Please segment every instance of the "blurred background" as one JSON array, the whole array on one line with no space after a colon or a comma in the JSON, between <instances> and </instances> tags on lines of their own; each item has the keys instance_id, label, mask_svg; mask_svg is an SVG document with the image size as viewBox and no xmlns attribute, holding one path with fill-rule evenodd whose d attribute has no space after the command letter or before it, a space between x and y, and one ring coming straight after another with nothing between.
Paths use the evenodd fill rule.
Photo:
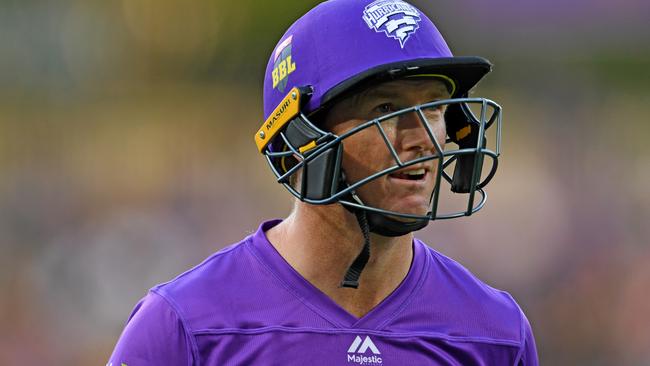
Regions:
<instances>
[{"instance_id":1,"label":"blurred background","mask_svg":"<svg viewBox=\"0 0 650 366\"><path fill-rule=\"evenodd\" d=\"M262 120L261 82L268 57L285 28L319 1L133 0L111 1L77 0L0 0L0 328L0 365L104 365L134 304L155 284L167 281L217 250L254 231L262 219L287 215L290 208L290 196L277 184L251 139ZM503 156L485 210L470 218L432 224L418 235L432 246L459 261L491 285L510 291L518 300L533 325L542 365L650 365L650 134L650 2L638 0L549 0L541 2L506 0L412 0L434 20L457 55L482 55L495 63L494 71L476 90L475 95L492 97L504 106Z\"/></svg>"}]
</instances>

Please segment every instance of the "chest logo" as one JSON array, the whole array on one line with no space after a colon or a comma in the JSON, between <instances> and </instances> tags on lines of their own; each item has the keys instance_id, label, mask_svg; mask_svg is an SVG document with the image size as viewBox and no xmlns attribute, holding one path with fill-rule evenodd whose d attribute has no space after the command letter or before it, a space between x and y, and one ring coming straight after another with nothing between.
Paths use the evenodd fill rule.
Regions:
<instances>
[{"instance_id":1,"label":"chest logo","mask_svg":"<svg viewBox=\"0 0 650 366\"><path fill-rule=\"evenodd\" d=\"M419 11L411 5L403 1L397 0L377 0L365 7L363 18L369 28L374 30L379 33L383 32L388 37L398 40L402 49L411 35L415 33L419 28L418 24L421 20Z\"/></svg>"},{"instance_id":2,"label":"chest logo","mask_svg":"<svg viewBox=\"0 0 650 366\"><path fill-rule=\"evenodd\" d=\"M381 353L368 335L363 339L359 336L356 337L350 346L347 352L347 359L348 363L355 363L361 365L381 365L383 362L382 358L380 357Z\"/></svg>"}]
</instances>

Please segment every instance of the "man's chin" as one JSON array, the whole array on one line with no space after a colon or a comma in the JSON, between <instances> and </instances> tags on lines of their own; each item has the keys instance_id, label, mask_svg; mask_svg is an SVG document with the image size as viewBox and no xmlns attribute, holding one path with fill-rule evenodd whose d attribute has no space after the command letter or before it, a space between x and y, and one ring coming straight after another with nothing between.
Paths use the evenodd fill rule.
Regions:
<instances>
[{"instance_id":1,"label":"man's chin","mask_svg":"<svg viewBox=\"0 0 650 366\"><path fill-rule=\"evenodd\" d=\"M385 210L392 213L396 213L408 215L414 215L424 217L428 215L430 211L428 204L427 206L418 205L419 207L410 206L406 207L393 207ZM397 221L408 223L419 221L422 219L420 218L413 218L401 216L393 214L386 214L386 216Z\"/></svg>"},{"instance_id":2,"label":"man's chin","mask_svg":"<svg viewBox=\"0 0 650 366\"><path fill-rule=\"evenodd\" d=\"M385 216L396 221L402 222L405 223L414 223L422 220L423 219L418 219L400 216L394 215L389 215L391 214ZM424 217L427 216L427 212L423 212L425 213L406 213L404 214L416 215Z\"/></svg>"},{"instance_id":3,"label":"man's chin","mask_svg":"<svg viewBox=\"0 0 650 366\"><path fill-rule=\"evenodd\" d=\"M385 214L388 217L397 221L404 222L406 223L419 221L422 219L405 217L393 214L394 213L408 215L414 215L424 217L428 215L430 211L430 204L429 197L423 197L417 194L412 194L404 197L397 198L393 197L389 200L385 200L384 202L372 202L371 200L365 201L368 206L381 209L390 212ZM363 201L363 196L360 197Z\"/></svg>"}]
</instances>

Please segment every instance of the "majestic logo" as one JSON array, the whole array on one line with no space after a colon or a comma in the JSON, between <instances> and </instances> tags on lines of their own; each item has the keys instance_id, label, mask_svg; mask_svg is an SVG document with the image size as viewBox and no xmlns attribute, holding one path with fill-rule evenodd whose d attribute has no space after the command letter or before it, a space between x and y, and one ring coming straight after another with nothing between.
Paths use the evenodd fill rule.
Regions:
<instances>
[{"instance_id":1,"label":"majestic logo","mask_svg":"<svg viewBox=\"0 0 650 366\"><path fill-rule=\"evenodd\" d=\"M274 67L272 72L273 88L277 88L280 92L284 92L286 88L288 80L288 76L296 70L296 64L292 60L292 42L293 36L290 36L282 42L277 48L274 55Z\"/></svg>"},{"instance_id":2,"label":"majestic logo","mask_svg":"<svg viewBox=\"0 0 650 366\"><path fill-rule=\"evenodd\" d=\"M347 359L348 363L355 363L361 365L380 365L384 362L380 356L381 353L372 341L369 336L366 336L364 340L359 336L356 337L350 346L347 352ZM372 354L370 356L366 355L369 350Z\"/></svg>"},{"instance_id":3,"label":"majestic logo","mask_svg":"<svg viewBox=\"0 0 650 366\"><path fill-rule=\"evenodd\" d=\"M378 33L384 32L389 37L398 40L402 49L411 35L415 33L419 27L418 24L421 20L419 11L411 5L403 1L397 0L377 0L365 7L363 18L370 29L374 29Z\"/></svg>"}]
</instances>

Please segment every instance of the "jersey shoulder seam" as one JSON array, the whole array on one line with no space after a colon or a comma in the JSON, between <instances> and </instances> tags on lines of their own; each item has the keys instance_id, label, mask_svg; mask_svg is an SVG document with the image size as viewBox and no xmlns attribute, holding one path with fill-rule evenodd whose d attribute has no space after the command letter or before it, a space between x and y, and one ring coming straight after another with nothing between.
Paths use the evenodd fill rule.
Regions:
<instances>
[{"instance_id":1,"label":"jersey shoulder seam","mask_svg":"<svg viewBox=\"0 0 650 366\"><path fill-rule=\"evenodd\" d=\"M441 253L430 247L425 244L426 248L428 249L432 256L436 256L439 261L444 261L452 264L458 269L464 272L464 274L470 277L473 281L482 286L484 286L492 291L496 294L498 294L506 298L511 304L520 313L522 312L520 308L514 299L511 294L506 291L496 288L488 284L478 277L471 271L462 264L455 260ZM521 314L517 315L521 318Z\"/></svg>"},{"instance_id":2,"label":"jersey shoulder seam","mask_svg":"<svg viewBox=\"0 0 650 366\"><path fill-rule=\"evenodd\" d=\"M431 255L436 257L436 260L449 263L455 266L458 270L463 271L465 275L470 276L476 283L489 289L493 292L495 296L499 295L512 307L511 312L515 312L518 320L518 327L519 339L513 342L518 343L522 350L525 345L524 341L525 339L525 330L523 316L524 316L523 311L511 294L508 292L494 287L486 283L481 279L475 275L463 265L457 261L441 253L425 244L426 247Z\"/></svg>"},{"instance_id":3,"label":"jersey shoulder seam","mask_svg":"<svg viewBox=\"0 0 650 366\"><path fill-rule=\"evenodd\" d=\"M194 332L192 331L180 310L180 307L176 304L174 300L164 294L161 288L154 288L149 291L158 296L166 302L170 308L176 315L179 320L180 321L187 338L190 342L191 351L191 355L195 362L190 359L190 355L188 355L188 366L195 364L200 364L199 354L198 347Z\"/></svg>"},{"instance_id":4,"label":"jersey shoulder seam","mask_svg":"<svg viewBox=\"0 0 650 366\"><path fill-rule=\"evenodd\" d=\"M166 286L170 285L188 275L198 270L203 267L216 258L229 253L236 250L239 250L242 246L248 239L248 237L240 242L233 244L214 253L209 256L200 263L189 269L185 271L168 281L158 284L151 289L159 289Z\"/></svg>"},{"instance_id":5,"label":"jersey shoulder seam","mask_svg":"<svg viewBox=\"0 0 650 366\"><path fill-rule=\"evenodd\" d=\"M515 360L515 365L517 365L524 355L525 351L526 343L526 331L525 326L526 322L524 319L524 315L523 310L519 306L514 299L510 294L506 292L506 294L514 304L519 311L520 331L520 342L519 351Z\"/></svg>"}]
</instances>

